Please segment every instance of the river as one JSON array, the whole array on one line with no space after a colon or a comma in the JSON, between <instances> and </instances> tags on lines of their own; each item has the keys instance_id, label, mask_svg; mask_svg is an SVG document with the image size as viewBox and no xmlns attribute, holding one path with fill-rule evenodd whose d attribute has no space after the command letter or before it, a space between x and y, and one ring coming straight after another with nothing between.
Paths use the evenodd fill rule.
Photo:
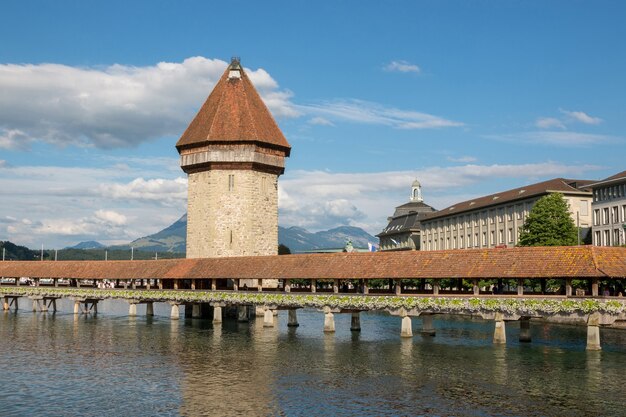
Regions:
<instances>
[{"instance_id":1,"label":"river","mask_svg":"<svg viewBox=\"0 0 626 417\"><path fill-rule=\"evenodd\" d=\"M57 313L34 313L26 309L0 313L0 416L104 416L117 415L140 416L198 415L217 416L563 416L622 416L626 414L623 377L626 366L626 330L601 329L602 352L585 352L586 328L532 322L532 343L518 343L519 325L507 323L507 347L492 345L493 322L453 316L435 316L436 337L419 336L420 319L413 319L414 338L400 339L400 318L378 313L361 313L361 332L350 332L350 314L335 314L336 334L323 334L323 314L313 310L298 311L299 328L287 328L287 312L279 313L275 328L264 328L262 318L244 324L229 319L214 327L210 320L170 320L168 304L156 304L154 317L144 317L145 306L138 306L138 317L127 317L128 304L115 299L100 303L98 316L73 315L71 302L63 300Z\"/></svg>"}]
</instances>

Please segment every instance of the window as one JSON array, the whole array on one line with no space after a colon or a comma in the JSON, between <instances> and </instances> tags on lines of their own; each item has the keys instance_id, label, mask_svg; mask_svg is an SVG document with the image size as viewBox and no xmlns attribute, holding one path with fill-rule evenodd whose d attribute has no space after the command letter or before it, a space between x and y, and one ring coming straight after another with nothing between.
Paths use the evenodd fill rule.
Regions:
<instances>
[{"instance_id":1,"label":"window","mask_svg":"<svg viewBox=\"0 0 626 417\"><path fill-rule=\"evenodd\" d=\"M611 245L610 236L610 230L605 230L604 233L604 238L603 245L605 246L609 246Z\"/></svg>"},{"instance_id":2,"label":"window","mask_svg":"<svg viewBox=\"0 0 626 417\"><path fill-rule=\"evenodd\" d=\"M510 205L507 209L507 219L508 221L512 221L513 219L513 207L511 206Z\"/></svg>"},{"instance_id":3,"label":"window","mask_svg":"<svg viewBox=\"0 0 626 417\"><path fill-rule=\"evenodd\" d=\"M612 209L612 214L611 223L618 223L619 221L619 208L618 206L614 206Z\"/></svg>"},{"instance_id":4,"label":"window","mask_svg":"<svg viewBox=\"0 0 626 417\"><path fill-rule=\"evenodd\" d=\"M623 205L622 208L622 216L621 220L622 222L626 222L626 205Z\"/></svg>"},{"instance_id":5,"label":"window","mask_svg":"<svg viewBox=\"0 0 626 417\"><path fill-rule=\"evenodd\" d=\"M493 229L490 233L490 245L493 245L495 242L495 232Z\"/></svg>"},{"instance_id":6,"label":"window","mask_svg":"<svg viewBox=\"0 0 626 417\"><path fill-rule=\"evenodd\" d=\"M614 229L613 232L613 242L616 246L617 245L620 243L620 230L618 229Z\"/></svg>"},{"instance_id":7,"label":"window","mask_svg":"<svg viewBox=\"0 0 626 417\"><path fill-rule=\"evenodd\" d=\"M594 211L594 215L593 224L596 225L600 225L601 221L600 220L600 209L595 209Z\"/></svg>"},{"instance_id":8,"label":"window","mask_svg":"<svg viewBox=\"0 0 626 417\"><path fill-rule=\"evenodd\" d=\"M234 189L234 174L230 174L228 180L228 187L229 191L233 191Z\"/></svg>"},{"instance_id":9,"label":"window","mask_svg":"<svg viewBox=\"0 0 626 417\"><path fill-rule=\"evenodd\" d=\"M479 246L479 240L478 233L475 233L474 236L474 245L472 246L477 247Z\"/></svg>"},{"instance_id":10,"label":"window","mask_svg":"<svg viewBox=\"0 0 626 417\"><path fill-rule=\"evenodd\" d=\"M487 245L487 234L488 233L484 232L482 234L482 245L485 246Z\"/></svg>"},{"instance_id":11,"label":"window","mask_svg":"<svg viewBox=\"0 0 626 417\"><path fill-rule=\"evenodd\" d=\"M501 223L504 221L504 208L500 208L499 210L498 208L498 222Z\"/></svg>"},{"instance_id":12,"label":"window","mask_svg":"<svg viewBox=\"0 0 626 417\"><path fill-rule=\"evenodd\" d=\"M609 224L609 208L607 207L608 208L603 208L603 224Z\"/></svg>"},{"instance_id":13,"label":"window","mask_svg":"<svg viewBox=\"0 0 626 417\"><path fill-rule=\"evenodd\" d=\"M495 211L496 210L490 210L489 213L490 224L493 224L495 221L496 216Z\"/></svg>"},{"instance_id":14,"label":"window","mask_svg":"<svg viewBox=\"0 0 626 417\"><path fill-rule=\"evenodd\" d=\"M508 231L508 241L509 243L513 243L513 228L509 228Z\"/></svg>"},{"instance_id":15,"label":"window","mask_svg":"<svg viewBox=\"0 0 626 417\"><path fill-rule=\"evenodd\" d=\"M499 232L499 237L498 242L499 244L503 244L504 242L504 230L500 229Z\"/></svg>"},{"instance_id":16,"label":"window","mask_svg":"<svg viewBox=\"0 0 626 417\"><path fill-rule=\"evenodd\" d=\"M601 246L601 232L599 231L595 231L594 238L594 244L597 246Z\"/></svg>"},{"instance_id":17,"label":"window","mask_svg":"<svg viewBox=\"0 0 626 417\"><path fill-rule=\"evenodd\" d=\"M516 210L517 218L518 220L522 219L523 211L523 206L521 205L516 205L515 210Z\"/></svg>"}]
</instances>

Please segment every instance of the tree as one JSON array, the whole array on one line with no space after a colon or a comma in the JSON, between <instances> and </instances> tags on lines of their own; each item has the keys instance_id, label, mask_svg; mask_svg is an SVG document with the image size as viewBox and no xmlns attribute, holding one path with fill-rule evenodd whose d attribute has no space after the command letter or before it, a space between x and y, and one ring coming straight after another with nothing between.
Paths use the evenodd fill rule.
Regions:
<instances>
[{"instance_id":1,"label":"tree","mask_svg":"<svg viewBox=\"0 0 626 417\"><path fill-rule=\"evenodd\" d=\"M279 244L278 249L278 254L281 255L291 254L291 252L290 248L283 244Z\"/></svg>"},{"instance_id":2,"label":"tree","mask_svg":"<svg viewBox=\"0 0 626 417\"><path fill-rule=\"evenodd\" d=\"M577 244L578 232L573 220L570 215L569 211L569 207L562 194L558 193L551 193L539 199L531 210L525 221L520 235L519 246L571 246Z\"/></svg>"}]
</instances>

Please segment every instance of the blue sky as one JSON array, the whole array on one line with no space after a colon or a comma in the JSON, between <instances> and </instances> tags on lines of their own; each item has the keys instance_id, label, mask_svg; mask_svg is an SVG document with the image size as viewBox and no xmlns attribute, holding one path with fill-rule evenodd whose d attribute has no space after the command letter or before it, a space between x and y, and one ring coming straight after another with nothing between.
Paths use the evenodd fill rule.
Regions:
<instances>
[{"instance_id":1,"label":"blue sky","mask_svg":"<svg viewBox=\"0 0 626 417\"><path fill-rule=\"evenodd\" d=\"M426 203L441 209L455 202L555 177L600 179L625 169L626 142L626 24L626 3L619 1L328 1L240 2L107 1L4 1L0 11L0 155L0 238L35 247L60 247L91 239L109 243L125 242L158 231L185 213L186 178L178 166L175 142L211 90L231 56L239 56L293 148L280 184L280 224L318 230L345 224L360 226L374 234L383 228L394 207L407 201L413 178L421 180Z\"/></svg>"}]
</instances>

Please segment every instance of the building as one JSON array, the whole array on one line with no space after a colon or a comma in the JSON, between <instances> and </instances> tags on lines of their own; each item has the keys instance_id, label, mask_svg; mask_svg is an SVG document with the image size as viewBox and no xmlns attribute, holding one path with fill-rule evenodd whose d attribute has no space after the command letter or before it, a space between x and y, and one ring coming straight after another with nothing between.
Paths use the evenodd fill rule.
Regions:
<instances>
[{"instance_id":1,"label":"building","mask_svg":"<svg viewBox=\"0 0 626 417\"><path fill-rule=\"evenodd\" d=\"M462 202L425 216L421 221L422 231L421 250L489 248L516 246L526 217L538 199L550 193L562 193L569 205L572 218L578 227L582 243L589 231L592 219L591 212L592 194L588 186L592 181L558 178Z\"/></svg>"},{"instance_id":2,"label":"building","mask_svg":"<svg viewBox=\"0 0 626 417\"><path fill-rule=\"evenodd\" d=\"M597 246L609 246L626 245L626 170L622 172L590 185L593 191L593 200L592 204L593 214L593 224L592 228L593 240L593 244Z\"/></svg>"},{"instance_id":3,"label":"building","mask_svg":"<svg viewBox=\"0 0 626 417\"><path fill-rule=\"evenodd\" d=\"M278 239L278 209L277 186L278 176L284 172L284 159L290 155L290 146L242 67L238 58L233 59L209 96L176 144L180 157L181 168L188 174L188 199L187 258L277 255Z\"/></svg>"},{"instance_id":4,"label":"building","mask_svg":"<svg viewBox=\"0 0 626 417\"><path fill-rule=\"evenodd\" d=\"M423 202L421 187L419 181L415 180L412 185L410 199L408 203L396 207L393 216L388 218L388 224L378 236L380 243L380 250L384 251L395 250L419 250L421 241L420 236L421 227L420 220L425 214L435 212L436 210Z\"/></svg>"}]
</instances>

